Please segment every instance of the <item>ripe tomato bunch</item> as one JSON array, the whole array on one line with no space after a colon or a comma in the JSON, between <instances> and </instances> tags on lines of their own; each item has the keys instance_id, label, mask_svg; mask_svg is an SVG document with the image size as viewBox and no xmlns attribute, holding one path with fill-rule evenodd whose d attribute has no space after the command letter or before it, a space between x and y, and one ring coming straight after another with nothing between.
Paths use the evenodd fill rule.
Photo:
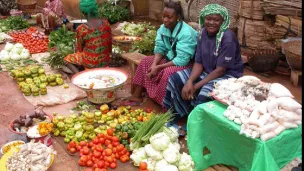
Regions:
<instances>
[{"instance_id":1,"label":"ripe tomato bunch","mask_svg":"<svg viewBox=\"0 0 304 171\"><path fill-rule=\"evenodd\" d=\"M106 134L98 134L91 142L81 141L79 143L72 141L68 144L67 149L69 152L74 153L79 152L80 158L78 162L79 166L88 167L85 171L105 171L109 168L115 169L117 166L117 159L124 163L130 160L130 152L126 149L124 145L120 144L119 138L113 135L114 130L108 129Z\"/></svg>"}]
</instances>

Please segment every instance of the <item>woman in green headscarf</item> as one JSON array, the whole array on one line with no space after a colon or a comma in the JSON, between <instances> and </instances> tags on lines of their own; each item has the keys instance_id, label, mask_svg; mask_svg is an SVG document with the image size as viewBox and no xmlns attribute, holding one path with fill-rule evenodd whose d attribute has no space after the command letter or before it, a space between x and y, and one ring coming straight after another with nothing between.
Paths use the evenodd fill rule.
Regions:
<instances>
[{"instance_id":1,"label":"woman in green headscarf","mask_svg":"<svg viewBox=\"0 0 304 171\"><path fill-rule=\"evenodd\" d=\"M242 76L243 72L243 63L241 59L240 46L236 35L229 29L230 19L228 12L226 8L217 4L209 4L202 9L200 13L199 23L200 25L200 34L196 50L195 62L192 68L186 69L178 72L170 76L166 93L163 103L164 108L168 109L173 108L178 115L177 116L175 122L180 118L184 116L187 116L196 105L212 100L212 99L209 95L213 88L215 83L221 80L234 77L237 78Z\"/></svg>"},{"instance_id":2,"label":"woman in green headscarf","mask_svg":"<svg viewBox=\"0 0 304 171\"><path fill-rule=\"evenodd\" d=\"M109 22L105 19L100 19L98 15L98 6L96 0L81 0L79 5L81 11L87 19L87 23L81 25L77 27L76 32L77 43L76 47L77 53L71 54L64 58L64 61L68 63L71 69L71 64L83 67L87 69L99 67L104 67L108 66L112 49L111 29ZM74 72L78 71L73 68Z\"/></svg>"}]
</instances>

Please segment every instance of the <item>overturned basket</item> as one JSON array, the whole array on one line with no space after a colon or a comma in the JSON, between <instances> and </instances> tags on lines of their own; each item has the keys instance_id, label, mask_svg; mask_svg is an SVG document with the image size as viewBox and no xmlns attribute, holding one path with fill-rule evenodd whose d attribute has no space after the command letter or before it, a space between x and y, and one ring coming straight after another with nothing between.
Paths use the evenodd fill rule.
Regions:
<instances>
[{"instance_id":1,"label":"overturned basket","mask_svg":"<svg viewBox=\"0 0 304 171\"><path fill-rule=\"evenodd\" d=\"M37 0L17 0L18 9L22 11L30 9L35 9L37 5Z\"/></svg>"},{"instance_id":2,"label":"overturned basket","mask_svg":"<svg viewBox=\"0 0 304 171\"><path fill-rule=\"evenodd\" d=\"M277 52L273 50L269 50L261 49L259 50L255 50L248 54L248 62L251 69L255 72L265 72L274 71L278 65L279 60L280 58L280 54Z\"/></svg>"},{"instance_id":3,"label":"overturned basket","mask_svg":"<svg viewBox=\"0 0 304 171\"><path fill-rule=\"evenodd\" d=\"M286 59L289 65L292 70L302 70L302 39L297 39L299 40L290 41L283 44L282 47L285 53Z\"/></svg>"}]
</instances>

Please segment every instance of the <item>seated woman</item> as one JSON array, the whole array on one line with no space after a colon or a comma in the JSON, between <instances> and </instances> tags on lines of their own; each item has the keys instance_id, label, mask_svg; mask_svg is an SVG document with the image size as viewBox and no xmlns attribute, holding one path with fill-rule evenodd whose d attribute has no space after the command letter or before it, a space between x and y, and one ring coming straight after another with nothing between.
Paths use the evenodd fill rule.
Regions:
<instances>
[{"instance_id":1,"label":"seated woman","mask_svg":"<svg viewBox=\"0 0 304 171\"><path fill-rule=\"evenodd\" d=\"M221 80L233 77L237 78L242 76L243 72L243 63L241 59L240 46L236 35L228 28L230 24L230 18L227 10L225 7L215 4L209 4L202 9L200 13L200 28L204 27L200 33L200 38L198 42L196 51L195 62L193 67L178 72L172 75L169 79L165 97L163 103L164 108L174 110L176 114L175 119L171 124L175 124L178 120L184 116L187 116L196 105L210 101L212 99L209 95L213 88L215 83Z\"/></svg>"},{"instance_id":2,"label":"seated woman","mask_svg":"<svg viewBox=\"0 0 304 171\"><path fill-rule=\"evenodd\" d=\"M0 3L0 12L1 16L6 16L10 15L10 10L15 9L17 9L17 5L16 1L12 0L1 0Z\"/></svg>"},{"instance_id":3,"label":"seated woman","mask_svg":"<svg viewBox=\"0 0 304 171\"><path fill-rule=\"evenodd\" d=\"M171 2L165 2L165 7L163 11L163 23L158 30L155 42L154 56L147 56L141 61L138 67L133 80L134 90L135 90L132 96L125 101L122 101L122 105L137 105L143 102L142 92L145 88L150 98L159 104L162 104L169 76L173 73L190 67L189 63L194 54L197 41L197 32L190 26L184 22L183 10L179 1L177 2L169 1Z\"/></svg>"},{"instance_id":4,"label":"seated woman","mask_svg":"<svg viewBox=\"0 0 304 171\"><path fill-rule=\"evenodd\" d=\"M69 21L67 21L67 17L64 11L64 8L62 3L61 0L47 0L45 3L45 7L43 8L42 13L38 14L36 20L38 25L42 25L43 28L48 29L51 31L58 27L59 27L63 24L65 24Z\"/></svg>"},{"instance_id":5,"label":"seated woman","mask_svg":"<svg viewBox=\"0 0 304 171\"><path fill-rule=\"evenodd\" d=\"M74 72L79 72L74 65L80 66L88 69L93 68L100 67L104 67L108 66L112 49L111 29L109 22L105 19L100 19L98 16L98 8L96 0L80 0L80 9L82 13L86 16L88 22L77 27L76 31L77 47L76 46L77 53L71 54L64 58L64 61L68 63L68 67Z\"/></svg>"}]
</instances>

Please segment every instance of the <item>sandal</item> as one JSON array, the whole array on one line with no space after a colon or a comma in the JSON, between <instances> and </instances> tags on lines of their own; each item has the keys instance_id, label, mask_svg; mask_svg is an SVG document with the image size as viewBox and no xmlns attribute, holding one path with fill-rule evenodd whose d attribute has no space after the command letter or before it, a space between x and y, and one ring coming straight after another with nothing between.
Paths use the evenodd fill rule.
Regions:
<instances>
[{"instance_id":1,"label":"sandal","mask_svg":"<svg viewBox=\"0 0 304 171\"><path fill-rule=\"evenodd\" d=\"M127 101L121 101L120 104L120 106L139 106L143 104L144 103L139 102Z\"/></svg>"}]
</instances>

